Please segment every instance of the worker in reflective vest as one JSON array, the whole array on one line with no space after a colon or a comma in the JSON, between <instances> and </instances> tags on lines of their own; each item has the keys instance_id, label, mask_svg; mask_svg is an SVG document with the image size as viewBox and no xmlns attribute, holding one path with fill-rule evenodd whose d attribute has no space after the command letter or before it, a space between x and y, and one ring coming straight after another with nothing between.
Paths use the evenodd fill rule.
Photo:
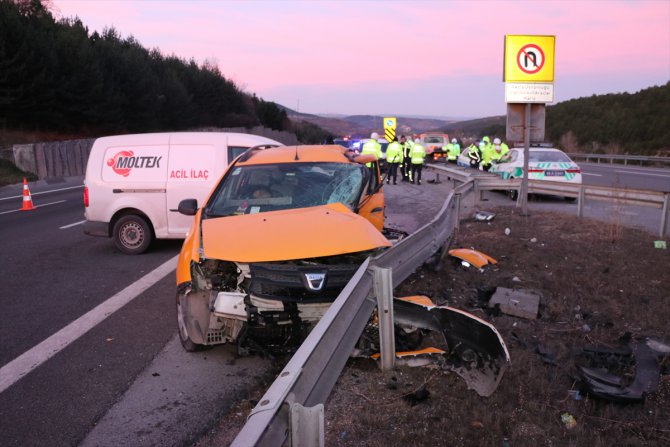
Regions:
<instances>
[{"instance_id":1,"label":"worker in reflective vest","mask_svg":"<svg viewBox=\"0 0 670 447\"><path fill-rule=\"evenodd\" d=\"M494 151L493 156L492 162L498 162L502 159L509 153L509 149L508 145L502 142L499 138L495 138L493 142Z\"/></svg>"},{"instance_id":2,"label":"worker in reflective vest","mask_svg":"<svg viewBox=\"0 0 670 447\"><path fill-rule=\"evenodd\" d=\"M480 141L478 139L475 143L471 144L468 148L468 156L470 160L470 167L474 168L478 168L481 161Z\"/></svg>"},{"instance_id":3,"label":"worker in reflective vest","mask_svg":"<svg viewBox=\"0 0 670 447\"><path fill-rule=\"evenodd\" d=\"M361 155L372 154L376 156L377 160L380 160L382 157L382 153L381 146L377 140L379 136L375 131L371 135L371 139L365 143L362 148ZM373 163L366 163L366 167L371 167Z\"/></svg>"},{"instance_id":4,"label":"worker in reflective vest","mask_svg":"<svg viewBox=\"0 0 670 447\"><path fill-rule=\"evenodd\" d=\"M414 183L416 179L417 185L421 185L421 181L422 169L425 159L426 155L426 151L424 147L420 144L420 139L416 138L411 150L412 179L411 182Z\"/></svg>"},{"instance_id":5,"label":"worker in reflective vest","mask_svg":"<svg viewBox=\"0 0 670 447\"><path fill-rule=\"evenodd\" d=\"M460 154L460 146L455 138L453 138L450 143L446 145L443 149L447 154L447 160L456 163L457 159Z\"/></svg>"},{"instance_id":6,"label":"worker in reflective vest","mask_svg":"<svg viewBox=\"0 0 670 447\"><path fill-rule=\"evenodd\" d=\"M487 172L490 168L493 157L494 151L493 145L492 145L488 136L484 136L482 140L480 145L481 157L481 169Z\"/></svg>"},{"instance_id":7,"label":"worker in reflective vest","mask_svg":"<svg viewBox=\"0 0 670 447\"><path fill-rule=\"evenodd\" d=\"M403 146L403 163L401 169L403 177L403 182L412 180L411 163L411 150L414 143L412 142L411 138L407 139L404 135L402 135L400 141Z\"/></svg>"},{"instance_id":8,"label":"worker in reflective vest","mask_svg":"<svg viewBox=\"0 0 670 447\"><path fill-rule=\"evenodd\" d=\"M397 173L398 167L403 161L403 145L399 142L395 136L392 141L388 146L386 152L386 161L388 165L387 184L389 184L391 179L393 179L393 185L397 184Z\"/></svg>"}]
</instances>

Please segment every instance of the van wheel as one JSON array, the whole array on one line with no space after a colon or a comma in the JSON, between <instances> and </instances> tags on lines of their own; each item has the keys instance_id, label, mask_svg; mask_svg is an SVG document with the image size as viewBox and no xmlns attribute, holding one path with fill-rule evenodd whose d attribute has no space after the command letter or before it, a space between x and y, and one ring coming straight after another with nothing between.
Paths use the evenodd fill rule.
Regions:
<instances>
[{"instance_id":1,"label":"van wheel","mask_svg":"<svg viewBox=\"0 0 670 447\"><path fill-rule=\"evenodd\" d=\"M210 348L209 346L198 344L192 341L188 333L187 325L186 324L182 307L182 301L186 299L183 295L177 295L176 306L177 319L179 339L185 351L190 352L195 352L204 350Z\"/></svg>"},{"instance_id":2,"label":"van wheel","mask_svg":"<svg viewBox=\"0 0 670 447\"><path fill-rule=\"evenodd\" d=\"M151 228L145 219L136 215L127 215L120 218L114 226L113 233L114 242L117 248L124 253L133 255L145 252L149 246L153 237Z\"/></svg>"}]
</instances>

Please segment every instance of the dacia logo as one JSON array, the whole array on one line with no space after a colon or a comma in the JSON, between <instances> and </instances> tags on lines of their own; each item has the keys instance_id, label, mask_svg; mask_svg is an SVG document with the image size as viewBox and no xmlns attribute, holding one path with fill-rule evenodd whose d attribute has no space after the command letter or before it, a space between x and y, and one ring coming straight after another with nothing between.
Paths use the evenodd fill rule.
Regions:
<instances>
[{"instance_id":1,"label":"dacia logo","mask_svg":"<svg viewBox=\"0 0 670 447\"><path fill-rule=\"evenodd\" d=\"M324 287L326 277L326 273L305 273L304 275L309 289L313 291L319 291Z\"/></svg>"}]
</instances>

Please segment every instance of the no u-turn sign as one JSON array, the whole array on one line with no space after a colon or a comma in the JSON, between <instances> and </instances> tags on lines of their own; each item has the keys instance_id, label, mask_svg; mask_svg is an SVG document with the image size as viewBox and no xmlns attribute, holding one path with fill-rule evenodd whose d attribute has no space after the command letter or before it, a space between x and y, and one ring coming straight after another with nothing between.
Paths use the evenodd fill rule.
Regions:
<instances>
[{"instance_id":1,"label":"no u-turn sign","mask_svg":"<svg viewBox=\"0 0 670 447\"><path fill-rule=\"evenodd\" d=\"M554 82L554 60L555 36L506 35L505 40L504 77L504 82Z\"/></svg>"}]
</instances>

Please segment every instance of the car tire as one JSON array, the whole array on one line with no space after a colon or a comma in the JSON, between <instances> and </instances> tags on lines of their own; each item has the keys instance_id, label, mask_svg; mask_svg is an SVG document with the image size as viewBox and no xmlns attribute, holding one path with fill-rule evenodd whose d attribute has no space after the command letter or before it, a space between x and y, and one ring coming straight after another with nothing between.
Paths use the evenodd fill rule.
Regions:
<instances>
[{"instance_id":1,"label":"car tire","mask_svg":"<svg viewBox=\"0 0 670 447\"><path fill-rule=\"evenodd\" d=\"M515 201L519 198L518 197L519 194L517 190L510 190L509 192L509 196L511 200Z\"/></svg>"},{"instance_id":2,"label":"car tire","mask_svg":"<svg viewBox=\"0 0 670 447\"><path fill-rule=\"evenodd\" d=\"M124 253L134 255L144 253L148 248L152 241L153 237L152 229L148 223L143 217L136 215L125 215L116 222L113 229L113 236L114 242L117 248Z\"/></svg>"},{"instance_id":3,"label":"car tire","mask_svg":"<svg viewBox=\"0 0 670 447\"><path fill-rule=\"evenodd\" d=\"M196 352L205 350L211 348L211 346L204 345L193 342L188 333L188 329L185 321L181 301L186 298L183 296L177 295L176 304L176 313L179 339L184 350L188 352Z\"/></svg>"}]
</instances>

